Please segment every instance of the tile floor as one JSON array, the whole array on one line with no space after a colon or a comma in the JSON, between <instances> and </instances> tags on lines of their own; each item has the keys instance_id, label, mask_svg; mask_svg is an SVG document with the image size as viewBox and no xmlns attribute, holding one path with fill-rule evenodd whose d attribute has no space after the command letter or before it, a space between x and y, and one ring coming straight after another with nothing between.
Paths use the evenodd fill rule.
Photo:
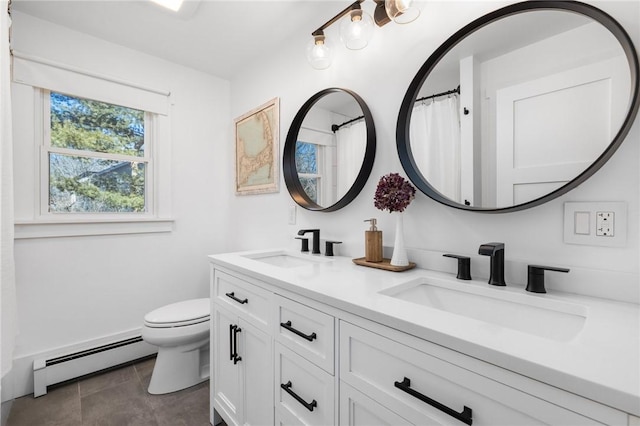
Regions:
<instances>
[{"instance_id":1,"label":"tile floor","mask_svg":"<svg viewBox=\"0 0 640 426\"><path fill-rule=\"evenodd\" d=\"M110 371L49 389L46 395L35 399L30 395L16 399L9 414L7 426L156 426L209 426L209 381L178 392L162 395L151 395L146 392L156 358L151 358Z\"/></svg>"}]
</instances>

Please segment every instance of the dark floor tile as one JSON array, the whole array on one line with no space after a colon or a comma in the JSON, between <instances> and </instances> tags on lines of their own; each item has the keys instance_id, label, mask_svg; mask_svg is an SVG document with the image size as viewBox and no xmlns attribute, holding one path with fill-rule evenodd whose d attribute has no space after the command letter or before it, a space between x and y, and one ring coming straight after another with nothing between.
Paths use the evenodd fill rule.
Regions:
<instances>
[{"instance_id":1,"label":"dark floor tile","mask_svg":"<svg viewBox=\"0 0 640 426\"><path fill-rule=\"evenodd\" d=\"M121 368L110 371L81 380L80 380L79 384L80 398L91 394L120 384L132 380L138 380L133 366L126 366Z\"/></svg>"},{"instance_id":2,"label":"dark floor tile","mask_svg":"<svg viewBox=\"0 0 640 426\"><path fill-rule=\"evenodd\" d=\"M12 406L6 426L81 426L81 405L77 381L73 383L55 388L48 391L46 395L36 398L31 395L22 397L15 400Z\"/></svg>"},{"instance_id":3,"label":"dark floor tile","mask_svg":"<svg viewBox=\"0 0 640 426\"><path fill-rule=\"evenodd\" d=\"M150 395L149 400L152 406L159 425L164 426L209 426L209 381L200 384L181 391L162 395Z\"/></svg>"},{"instance_id":4,"label":"dark floor tile","mask_svg":"<svg viewBox=\"0 0 640 426\"><path fill-rule=\"evenodd\" d=\"M137 380L131 380L102 390L81 398L82 426L158 426L157 422L147 397L146 391Z\"/></svg>"}]
</instances>

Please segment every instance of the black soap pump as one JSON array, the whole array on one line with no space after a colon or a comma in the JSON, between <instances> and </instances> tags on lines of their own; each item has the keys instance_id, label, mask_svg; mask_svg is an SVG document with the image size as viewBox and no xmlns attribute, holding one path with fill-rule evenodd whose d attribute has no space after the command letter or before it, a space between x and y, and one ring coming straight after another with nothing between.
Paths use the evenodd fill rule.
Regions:
<instances>
[{"instance_id":1,"label":"black soap pump","mask_svg":"<svg viewBox=\"0 0 640 426\"><path fill-rule=\"evenodd\" d=\"M364 221L366 222L370 222L371 226L369 230L365 232L365 261L377 263L383 261L382 250L382 231L379 231L376 226L377 221L374 217L370 219Z\"/></svg>"}]
</instances>

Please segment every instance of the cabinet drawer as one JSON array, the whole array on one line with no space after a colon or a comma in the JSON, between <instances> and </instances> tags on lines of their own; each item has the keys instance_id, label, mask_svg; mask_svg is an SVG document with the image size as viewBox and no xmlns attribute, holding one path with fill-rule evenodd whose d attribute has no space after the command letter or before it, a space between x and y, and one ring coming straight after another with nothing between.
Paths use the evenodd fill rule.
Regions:
<instances>
[{"instance_id":1,"label":"cabinet drawer","mask_svg":"<svg viewBox=\"0 0 640 426\"><path fill-rule=\"evenodd\" d=\"M464 418L472 419L473 425L510 425L533 424L591 425L600 423L462 368L443 360L345 322L340 321L340 379L351 385L414 424L465 424Z\"/></svg>"},{"instance_id":2,"label":"cabinet drawer","mask_svg":"<svg viewBox=\"0 0 640 426\"><path fill-rule=\"evenodd\" d=\"M340 426L370 426L374 425L379 426L391 426L410 425L409 422L365 395L355 389L342 381L340 384Z\"/></svg>"},{"instance_id":3,"label":"cabinet drawer","mask_svg":"<svg viewBox=\"0 0 640 426\"><path fill-rule=\"evenodd\" d=\"M330 374L334 374L334 317L276 294L277 316L277 328L276 339L281 343L322 368Z\"/></svg>"},{"instance_id":4,"label":"cabinet drawer","mask_svg":"<svg viewBox=\"0 0 640 426\"><path fill-rule=\"evenodd\" d=\"M321 426L334 424L335 403L334 398L334 377L279 343L276 343L275 400L277 411L284 413L283 417L295 417L297 423L307 425L317 425Z\"/></svg>"},{"instance_id":5,"label":"cabinet drawer","mask_svg":"<svg viewBox=\"0 0 640 426\"><path fill-rule=\"evenodd\" d=\"M272 293L244 280L215 269L214 278L214 289L216 302L236 313L241 317L270 333L271 317L271 305Z\"/></svg>"}]
</instances>

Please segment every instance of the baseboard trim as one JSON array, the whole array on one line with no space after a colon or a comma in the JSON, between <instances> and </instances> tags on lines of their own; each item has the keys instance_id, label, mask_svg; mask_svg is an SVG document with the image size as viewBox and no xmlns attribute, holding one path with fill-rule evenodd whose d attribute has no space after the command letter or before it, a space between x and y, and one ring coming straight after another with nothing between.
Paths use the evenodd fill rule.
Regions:
<instances>
[{"instance_id":1,"label":"baseboard trim","mask_svg":"<svg viewBox=\"0 0 640 426\"><path fill-rule=\"evenodd\" d=\"M81 362L72 368L71 374L66 373L66 377L57 377L53 375L47 384L59 383L72 380L132 361L157 353L157 348L142 341L132 344L126 344L115 351L103 351L102 349L111 345L116 345L130 339L140 339L141 327L130 330L45 351L17 356L13 361L13 368L3 380L3 388L6 381L11 381L11 386L6 386L12 391L3 393L2 398L3 402L34 393L34 365L43 360L62 360L67 358L70 354L97 351L100 360L96 362ZM80 360L87 360L92 357L81 357Z\"/></svg>"}]
</instances>

